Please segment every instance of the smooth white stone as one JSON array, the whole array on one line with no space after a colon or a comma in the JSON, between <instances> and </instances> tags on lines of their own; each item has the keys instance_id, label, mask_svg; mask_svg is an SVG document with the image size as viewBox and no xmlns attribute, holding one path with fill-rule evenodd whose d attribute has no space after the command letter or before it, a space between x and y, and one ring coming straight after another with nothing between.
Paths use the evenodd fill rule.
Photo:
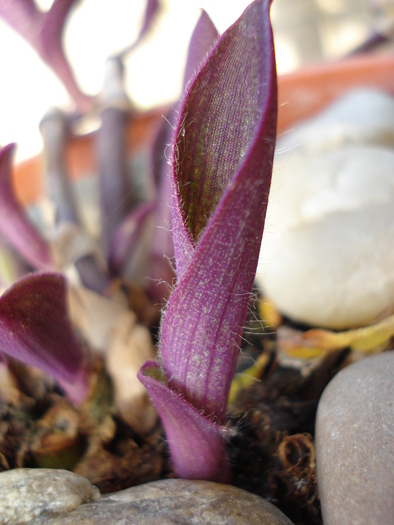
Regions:
<instances>
[{"instance_id":1,"label":"smooth white stone","mask_svg":"<svg viewBox=\"0 0 394 525\"><path fill-rule=\"evenodd\" d=\"M273 178L258 270L256 280L266 295L282 312L295 320L318 326L341 329L370 323L383 311L394 304L394 149L373 143L394 144L394 101L389 96L372 93L369 107L365 93L358 93L336 104L334 108L278 142ZM356 102L364 99L364 105L356 109ZM366 126L371 115L376 118ZM279 153L284 147L288 153Z\"/></svg>"},{"instance_id":2,"label":"smooth white stone","mask_svg":"<svg viewBox=\"0 0 394 525\"><path fill-rule=\"evenodd\" d=\"M276 154L278 162L282 162L292 156L292 152L321 152L352 144L378 144L390 146L394 146L394 98L390 95L375 89L367 88L359 88L346 93L315 117L299 124L295 129L289 130L279 138Z\"/></svg>"}]
</instances>

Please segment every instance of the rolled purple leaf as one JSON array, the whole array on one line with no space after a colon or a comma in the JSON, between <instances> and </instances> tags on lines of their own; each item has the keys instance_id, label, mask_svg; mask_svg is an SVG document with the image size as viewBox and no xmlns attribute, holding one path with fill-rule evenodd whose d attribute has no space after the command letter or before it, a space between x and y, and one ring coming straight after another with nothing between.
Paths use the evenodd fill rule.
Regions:
<instances>
[{"instance_id":1,"label":"rolled purple leaf","mask_svg":"<svg viewBox=\"0 0 394 525\"><path fill-rule=\"evenodd\" d=\"M153 300L162 303L169 295L174 277L174 272L169 261L174 257L173 243L171 233L171 186L170 169L165 153L167 146L171 143L179 104L176 104L163 121L156 138L153 149L153 168L154 180L158 188L158 201L156 207L156 226L151 244L149 279L147 286L149 294ZM153 209L153 204L147 203L132 211L117 228L111 238L109 261L114 274L132 277L125 269L132 266L133 253L140 249L139 244L143 227L148 215ZM189 49L183 84L184 89L219 36L208 15L203 11L194 31ZM146 17L149 11L149 24L158 6L158 2L148 2ZM110 199L112 190L103 191L103 208L109 207L107 203ZM118 201L118 210L120 213L119 201L123 200L120 194L113 198L114 205ZM113 167L117 163L111 162L112 177L116 171ZM106 219L104 223L108 226L111 220ZM143 26L147 29L147 20ZM125 194L125 188L121 193Z\"/></svg>"},{"instance_id":2,"label":"rolled purple leaf","mask_svg":"<svg viewBox=\"0 0 394 525\"><path fill-rule=\"evenodd\" d=\"M22 279L5 292L0 298L0 351L26 364L37 367L56 378L72 401L79 403L85 399L88 391L88 381L85 357L79 344L74 334L68 317L66 303L66 281L60 274L48 274L33 274Z\"/></svg>"},{"instance_id":3,"label":"rolled purple leaf","mask_svg":"<svg viewBox=\"0 0 394 525\"><path fill-rule=\"evenodd\" d=\"M214 465L214 457L225 455L225 439L214 440L203 424L195 421L195 410L219 427L225 420L228 395L234 371L259 254L271 179L277 120L277 93L275 59L272 32L269 19L270 0L256 0L245 11L238 21L224 33L191 83L180 111L176 134L172 174L173 183L172 220L178 284L170 299L161 330L161 358L166 382L146 375L146 369L141 370L140 379L156 398L155 388L165 388L181 397L189 408L184 410L182 430L174 415L177 410L157 404L169 441L170 448L177 472L187 476L189 459L193 456L193 434L197 425L207 441L211 440L211 457L205 457L206 464ZM219 472L201 467L201 476L192 471L193 476L216 480ZM169 393L166 397L175 408L176 404Z\"/></svg>"},{"instance_id":4,"label":"rolled purple leaf","mask_svg":"<svg viewBox=\"0 0 394 525\"><path fill-rule=\"evenodd\" d=\"M0 232L17 250L25 259L25 260L36 268L43 270L49 270L54 268L54 266L48 244L39 232L28 219L23 208L16 199L12 186L11 175L11 159L15 144L11 144L4 147L0 152Z\"/></svg>"},{"instance_id":5,"label":"rolled purple leaf","mask_svg":"<svg viewBox=\"0 0 394 525\"><path fill-rule=\"evenodd\" d=\"M183 88L185 89L188 84L198 71L201 64L219 37L219 34L208 14L203 9L192 35L188 50L188 54L183 81Z\"/></svg>"},{"instance_id":6,"label":"rolled purple leaf","mask_svg":"<svg viewBox=\"0 0 394 525\"><path fill-rule=\"evenodd\" d=\"M76 0L55 0L49 10L44 13L37 8L33 0L1 0L0 5L0 16L28 42L36 51L45 63L49 65L62 82L77 105L80 111L87 112L92 106L92 99L80 91L73 74L64 54L62 46L62 36L66 18Z\"/></svg>"},{"instance_id":7,"label":"rolled purple leaf","mask_svg":"<svg viewBox=\"0 0 394 525\"><path fill-rule=\"evenodd\" d=\"M274 49L269 18L270 1L253 2L242 16L222 37L192 84L180 113L176 146L177 162L174 166L173 225L177 269L181 277L169 305L162 329L162 359L171 384L193 403L223 420L230 386L257 264L270 186L276 131L277 99ZM174 322L178 315L182 322Z\"/></svg>"},{"instance_id":8,"label":"rolled purple leaf","mask_svg":"<svg viewBox=\"0 0 394 525\"><path fill-rule=\"evenodd\" d=\"M213 23L206 12L202 9L202 13L193 32L189 46L183 81L183 90L185 90L187 85L191 80L198 70L201 64L212 48L219 35ZM161 194L160 188L170 176L170 168L167 156L171 153L168 148L173 142L174 129L176 125L180 102L178 101L169 111L163 120L156 137L153 147L153 167L154 179L159 189L159 203ZM171 190L165 187L164 192L165 196L171 195ZM169 210L171 205L170 198L166 203ZM169 220L171 218L166 214Z\"/></svg>"},{"instance_id":9,"label":"rolled purple leaf","mask_svg":"<svg viewBox=\"0 0 394 525\"><path fill-rule=\"evenodd\" d=\"M202 13L193 32L189 46L183 81L183 90L185 90L187 85L191 80L198 70L201 64L212 48L219 35L213 23L206 12L202 9ZM159 202L163 202L160 199L162 186L170 176L170 168L166 152L167 148L171 145L173 141L174 129L176 124L179 111L179 100L169 111L163 120L156 137L153 147L153 167L154 179L159 189ZM165 197L171 194L171 190L164 188ZM166 201L167 207L170 211L171 201ZM166 216L169 220L170 218L166 212ZM171 154L169 148L167 154ZM159 220L160 225L164 224Z\"/></svg>"}]
</instances>

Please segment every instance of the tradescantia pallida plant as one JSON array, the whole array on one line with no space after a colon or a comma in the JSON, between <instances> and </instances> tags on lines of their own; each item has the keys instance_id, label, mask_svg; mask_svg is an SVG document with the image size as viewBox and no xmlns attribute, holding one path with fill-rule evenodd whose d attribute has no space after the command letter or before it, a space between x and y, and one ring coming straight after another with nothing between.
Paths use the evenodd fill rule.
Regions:
<instances>
[{"instance_id":1,"label":"tradescantia pallida plant","mask_svg":"<svg viewBox=\"0 0 394 525\"><path fill-rule=\"evenodd\" d=\"M270 185L276 133L277 103L276 68L272 33L269 16L270 0L255 0L245 11L238 21L223 34L189 85L180 110L173 146L171 177L172 181L172 226L177 276L177 285L170 299L162 322L159 361L146 363L139 373L139 378L148 390L163 422L176 471L179 477L227 482L231 475L226 449L226 430L224 426L228 395L235 367L259 254Z\"/></svg>"},{"instance_id":2,"label":"tradescantia pallida plant","mask_svg":"<svg viewBox=\"0 0 394 525\"><path fill-rule=\"evenodd\" d=\"M124 200L126 175L125 171L126 155L123 142L128 113L127 97L123 89L120 58L114 58L108 65L111 74L109 95L120 97L124 105L104 107L98 147L102 196L102 222L106 225L103 244L108 250L108 265L83 230L66 166L65 147L69 131L65 114L57 109L49 111L41 123L47 169L47 193L54 206L56 227L66 225L75 227L71 231L81 236L83 247L81 254L74 255L75 267L84 285L101 293L111 286L110 279L122 275L120 271L138 243L139 225L157 206L156 202L144 202L129 214L124 209L115 222L113 209L121 209L120 201ZM88 392L87 381L87 361L72 332L66 309L67 288L65 279L59 274L34 274L19 281L0 298L0 357L6 355L38 368L55 377L71 401L83 402ZM34 269L44 272L68 268L70 253L61 254L53 238L48 238L30 220L15 194L12 183L12 157L16 145L10 144L0 150L0 289L5 288ZM46 14L38 11L33 0L6 0L0 9L0 15L26 37L37 50L53 58L52 68L60 75L64 58L61 47L51 48L52 39L59 43L64 20L73 2L69 0L57 0ZM210 19L204 12L194 34L187 64L186 81L218 36ZM136 46L149 27L159 4L157 0L147 0L144 24L136 41L124 53ZM162 278L163 272L162 228L153 240L154 254L160 263L160 271L156 273L156 278ZM160 171L157 178L167 184L167 177L161 172L164 162L156 158ZM81 99L64 79L78 106ZM168 203L162 206L163 218L157 222L165 224ZM168 139L161 142L161 158ZM31 27L24 22L31 13ZM48 26L55 19L55 23L48 34ZM165 246L169 241L166 234Z\"/></svg>"},{"instance_id":3,"label":"tradescantia pallida plant","mask_svg":"<svg viewBox=\"0 0 394 525\"><path fill-rule=\"evenodd\" d=\"M259 253L270 184L276 129L277 108L275 58L269 16L270 0L256 0L216 43L188 85L175 129L170 180L172 188L172 227L177 278L177 286L170 299L161 327L160 362L148 362L138 375L150 393L164 424L176 470L181 477L229 481L231 474L226 451L226 431L224 425L228 394L235 366ZM85 359L74 338L66 317L64 278L51 274L42 274L24 278L0 298L0 348L2 352L39 367L55 376L73 400L82 401L87 392ZM50 247L22 216L20 207L10 191L10 158L12 146L0 151L0 198L5 197L0 212L12 219L12 230L2 232L23 255L29 264L42 270L54 269L54 262ZM217 38L211 27L209 41ZM22 241L27 238L35 241L27 244Z\"/></svg>"}]
</instances>

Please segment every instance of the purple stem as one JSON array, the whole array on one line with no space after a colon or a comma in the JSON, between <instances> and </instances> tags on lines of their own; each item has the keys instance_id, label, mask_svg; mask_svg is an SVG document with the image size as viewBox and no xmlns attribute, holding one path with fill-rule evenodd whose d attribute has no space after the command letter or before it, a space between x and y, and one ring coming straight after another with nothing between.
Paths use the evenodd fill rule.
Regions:
<instances>
[{"instance_id":1,"label":"purple stem","mask_svg":"<svg viewBox=\"0 0 394 525\"><path fill-rule=\"evenodd\" d=\"M97 135L97 151L99 167L100 200L102 243L104 253L109 257L111 237L130 209L131 203L131 194L127 166L126 133L127 125L130 113L130 104L123 87L123 66L120 60L114 58L107 60L103 93L105 106L101 114L101 126Z\"/></svg>"},{"instance_id":2,"label":"purple stem","mask_svg":"<svg viewBox=\"0 0 394 525\"><path fill-rule=\"evenodd\" d=\"M48 112L42 121L40 127L43 138L47 193L55 208L56 224L60 225L64 223L75 223L81 226L75 198L70 178L67 171L66 150L69 134L69 124L64 113L54 108ZM102 263L93 255L86 255L75 261L75 265L83 283L86 287L102 294L109 286L110 282L108 274Z\"/></svg>"},{"instance_id":3,"label":"purple stem","mask_svg":"<svg viewBox=\"0 0 394 525\"><path fill-rule=\"evenodd\" d=\"M47 113L41 122L40 127L44 145L44 158L46 181L46 189L47 195L54 205L56 223L61 224L64 222L73 222L81 225L74 194L67 171L66 150L69 134L69 126L66 115L61 111L55 108L51 108Z\"/></svg>"}]
</instances>

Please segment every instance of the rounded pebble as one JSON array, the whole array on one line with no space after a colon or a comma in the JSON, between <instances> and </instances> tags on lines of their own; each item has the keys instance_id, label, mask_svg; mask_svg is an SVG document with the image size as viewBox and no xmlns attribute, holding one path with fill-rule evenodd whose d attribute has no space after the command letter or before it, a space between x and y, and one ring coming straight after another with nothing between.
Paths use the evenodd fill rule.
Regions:
<instances>
[{"instance_id":1,"label":"rounded pebble","mask_svg":"<svg viewBox=\"0 0 394 525\"><path fill-rule=\"evenodd\" d=\"M34 522L37 517L42 524L42 517L49 517L56 513L70 511L77 508L83 503L94 500L100 497L99 491L86 479L66 470L48 469L16 469L0 473L0 525L14 525Z\"/></svg>"},{"instance_id":2,"label":"rounded pebble","mask_svg":"<svg viewBox=\"0 0 394 525\"><path fill-rule=\"evenodd\" d=\"M349 366L336 375L326 388L319 403L316 424L316 453L318 482L324 525L386 525L394 523L394 350L378 355L363 359Z\"/></svg>"},{"instance_id":3,"label":"rounded pebble","mask_svg":"<svg viewBox=\"0 0 394 525\"><path fill-rule=\"evenodd\" d=\"M202 481L192 481L176 479L162 480L131 488L109 495L104 495L97 501L85 504L70 512L64 513L46 520L45 525L174 525L292 525L290 520L269 502L257 496L232 486ZM31 525L41 525L42 521L34 520Z\"/></svg>"},{"instance_id":4,"label":"rounded pebble","mask_svg":"<svg viewBox=\"0 0 394 525\"><path fill-rule=\"evenodd\" d=\"M394 119L394 98L383 93L362 90L347 94L321 114L281 137L277 144L274 168L256 281L267 299L271 301L281 313L299 322L326 328L343 329L370 324L394 303L394 245L391 241L394 235Z\"/></svg>"}]
</instances>

